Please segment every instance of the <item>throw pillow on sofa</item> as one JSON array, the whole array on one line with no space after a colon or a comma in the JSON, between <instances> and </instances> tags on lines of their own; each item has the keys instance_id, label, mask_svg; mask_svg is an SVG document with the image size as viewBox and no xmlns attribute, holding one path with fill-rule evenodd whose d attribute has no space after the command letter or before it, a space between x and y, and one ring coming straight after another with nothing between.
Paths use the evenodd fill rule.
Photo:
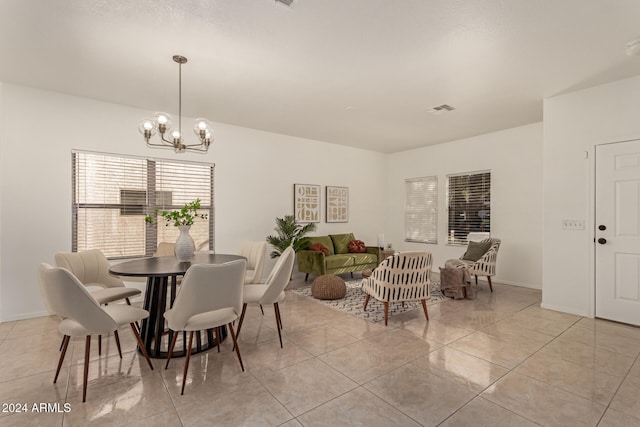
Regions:
<instances>
[{"instance_id":1,"label":"throw pillow on sofa","mask_svg":"<svg viewBox=\"0 0 640 427\"><path fill-rule=\"evenodd\" d=\"M351 241L355 240L353 233L346 233L348 234L329 235L333 243L335 254L345 254L349 253L348 245Z\"/></svg>"},{"instance_id":2,"label":"throw pillow on sofa","mask_svg":"<svg viewBox=\"0 0 640 427\"><path fill-rule=\"evenodd\" d=\"M360 240L352 240L348 245L349 252L352 253L362 253L366 252L366 246L364 242Z\"/></svg>"},{"instance_id":3,"label":"throw pillow on sofa","mask_svg":"<svg viewBox=\"0 0 640 427\"><path fill-rule=\"evenodd\" d=\"M314 251L322 252L325 256L328 256L329 255L329 251L323 244L319 243L316 243L312 245L307 249Z\"/></svg>"}]
</instances>

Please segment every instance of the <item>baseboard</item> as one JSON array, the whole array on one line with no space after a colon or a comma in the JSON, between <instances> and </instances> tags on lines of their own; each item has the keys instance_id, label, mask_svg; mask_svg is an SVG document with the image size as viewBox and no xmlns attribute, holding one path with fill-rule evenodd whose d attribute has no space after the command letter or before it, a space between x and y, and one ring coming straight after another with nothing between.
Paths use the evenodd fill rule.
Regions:
<instances>
[{"instance_id":1,"label":"baseboard","mask_svg":"<svg viewBox=\"0 0 640 427\"><path fill-rule=\"evenodd\" d=\"M587 313L576 310L571 308L558 306L542 303L540 305L541 308L556 311L575 315L590 318L594 317L592 316L591 316Z\"/></svg>"},{"instance_id":2,"label":"baseboard","mask_svg":"<svg viewBox=\"0 0 640 427\"><path fill-rule=\"evenodd\" d=\"M7 322L24 320L41 317L49 316L50 314L46 311L39 311L41 312L36 312L11 316L2 319L0 323L4 323Z\"/></svg>"}]
</instances>

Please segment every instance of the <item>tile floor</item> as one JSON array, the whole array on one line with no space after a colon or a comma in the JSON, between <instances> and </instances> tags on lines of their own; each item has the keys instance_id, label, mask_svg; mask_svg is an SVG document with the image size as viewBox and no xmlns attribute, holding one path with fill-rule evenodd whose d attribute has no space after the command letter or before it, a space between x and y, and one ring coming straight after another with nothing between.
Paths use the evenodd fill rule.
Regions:
<instances>
[{"instance_id":1,"label":"tile floor","mask_svg":"<svg viewBox=\"0 0 640 427\"><path fill-rule=\"evenodd\" d=\"M103 342L103 355L99 358L93 342L87 403L81 402L84 341L72 342L58 384L52 384L60 341L56 318L48 317L0 324L0 425L82 426L87 425L180 426L228 425L317 426L359 425L374 426L482 426L627 426L640 425L640 329L632 327L540 309L541 291L496 284L492 295L482 283L476 300L446 301L429 307L431 322L426 322L420 309L391 319L388 327L371 323L334 310L290 291L282 305L284 350L279 347L273 311L265 307L264 317L257 307L250 307L242 333L240 347L247 371L242 373L229 341L223 343L221 352L211 351L193 356L184 396L179 396L184 359L175 359L166 371L161 360L155 360L153 372L138 354L130 330L123 329L120 334L125 357L119 358L112 338ZM62 412L34 412L33 403L59 403ZM13 404L27 404L28 413L16 413ZM68 402L71 412L64 413L63 404ZM299 279L289 287L305 285Z\"/></svg>"}]
</instances>

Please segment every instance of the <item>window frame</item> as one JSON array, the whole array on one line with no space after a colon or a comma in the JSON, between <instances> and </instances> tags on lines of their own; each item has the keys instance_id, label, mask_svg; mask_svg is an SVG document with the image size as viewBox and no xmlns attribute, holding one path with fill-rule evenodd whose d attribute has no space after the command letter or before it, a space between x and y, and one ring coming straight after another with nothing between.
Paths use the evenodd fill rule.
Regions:
<instances>
[{"instance_id":1,"label":"window frame","mask_svg":"<svg viewBox=\"0 0 640 427\"><path fill-rule=\"evenodd\" d=\"M438 175L429 176L405 179L405 242L436 244L438 243ZM424 183L426 187L424 192L420 193L419 189L414 188L411 195L411 184ZM424 232L421 229L425 226L431 227L428 231ZM423 203L414 203L422 198L424 198Z\"/></svg>"},{"instance_id":2,"label":"window frame","mask_svg":"<svg viewBox=\"0 0 640 427\"><path fill-rule=\"evenodd\" d=\"M476 208L480 203L488 209L481 209L487 212L488 216L486 220L480 216L476 223L480 224L475 228L481 228L485 226L484 222L487 221L486 225L490 234L491 232L491 199L492 173L490 169L485 170L448 174L446 183L447 187L447 235L446 237L448 245L468 245L468 234L474 232L487 232L481 229L475 230L460 230L458 226L452 221L459 209L452 205L453 198L462 193L464 191L458 191L452 195L452 179L463 177L467 177L469 181L474 177L481 176L482 183L478 187L478 184L468 185L465 189L469 193L466 197L468 206L471 200L476 200ZM462 221L468 221L467 214L470 211L480 212L482 210L474 208L466 209L464 213L466 218ZM459 237L460 233L456 233L457 230L465 232L464 237ZM467 228L473 228L473 222L467 223Z\"/></svg>"}]
</instances>

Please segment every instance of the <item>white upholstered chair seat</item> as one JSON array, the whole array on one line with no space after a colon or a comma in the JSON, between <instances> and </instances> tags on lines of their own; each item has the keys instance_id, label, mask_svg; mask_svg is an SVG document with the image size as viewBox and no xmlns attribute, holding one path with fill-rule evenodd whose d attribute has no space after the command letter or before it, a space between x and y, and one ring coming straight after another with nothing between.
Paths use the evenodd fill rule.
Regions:
<instances>
[{"instance_id":1,"label":"white upholstered chair seat","mask_svg":"<svg viewBox=\"0 0 640 427\"><path fill-rule=\"evenodd\" d=\"M268 304L276 302L279 303L283 302L285 298L285 292L283 291L278 295L275 301L262 301L268 288L268 284L248 284L250 285L245 285L243 299L244 303Z\"/></svg>"},{"instance_id":2,"label":"white upholstered chair seat","mask_svg":"<svg viewBox=\"0 0 640 427\"><path fill-rule=\"evenodd\" d=\"M125 287L121 288L106 288L90 291L91 294L96 300L99 304L108 304L108 303L128 298L133 297L141 293L139 289ZM97 284L90 283L85 285L86 287L93 286L100 286Z\"/></svg>"},{"instance_id":3,"label":"white upholstered chair seat","mask_svg":"<svg viewBox=\"0 0 640 427\"><path fill-rule=\"evenodd\" d=\"M172 324L173 309L165 312L165 318L167 319L169 328L173 330L196 331L208 329L214 324L221 325L225 325L236 320L237 316L233 308L227 308L196 314L190 317L184 325L179 328L178 325Z\"/></svg>"}]
</instances>

